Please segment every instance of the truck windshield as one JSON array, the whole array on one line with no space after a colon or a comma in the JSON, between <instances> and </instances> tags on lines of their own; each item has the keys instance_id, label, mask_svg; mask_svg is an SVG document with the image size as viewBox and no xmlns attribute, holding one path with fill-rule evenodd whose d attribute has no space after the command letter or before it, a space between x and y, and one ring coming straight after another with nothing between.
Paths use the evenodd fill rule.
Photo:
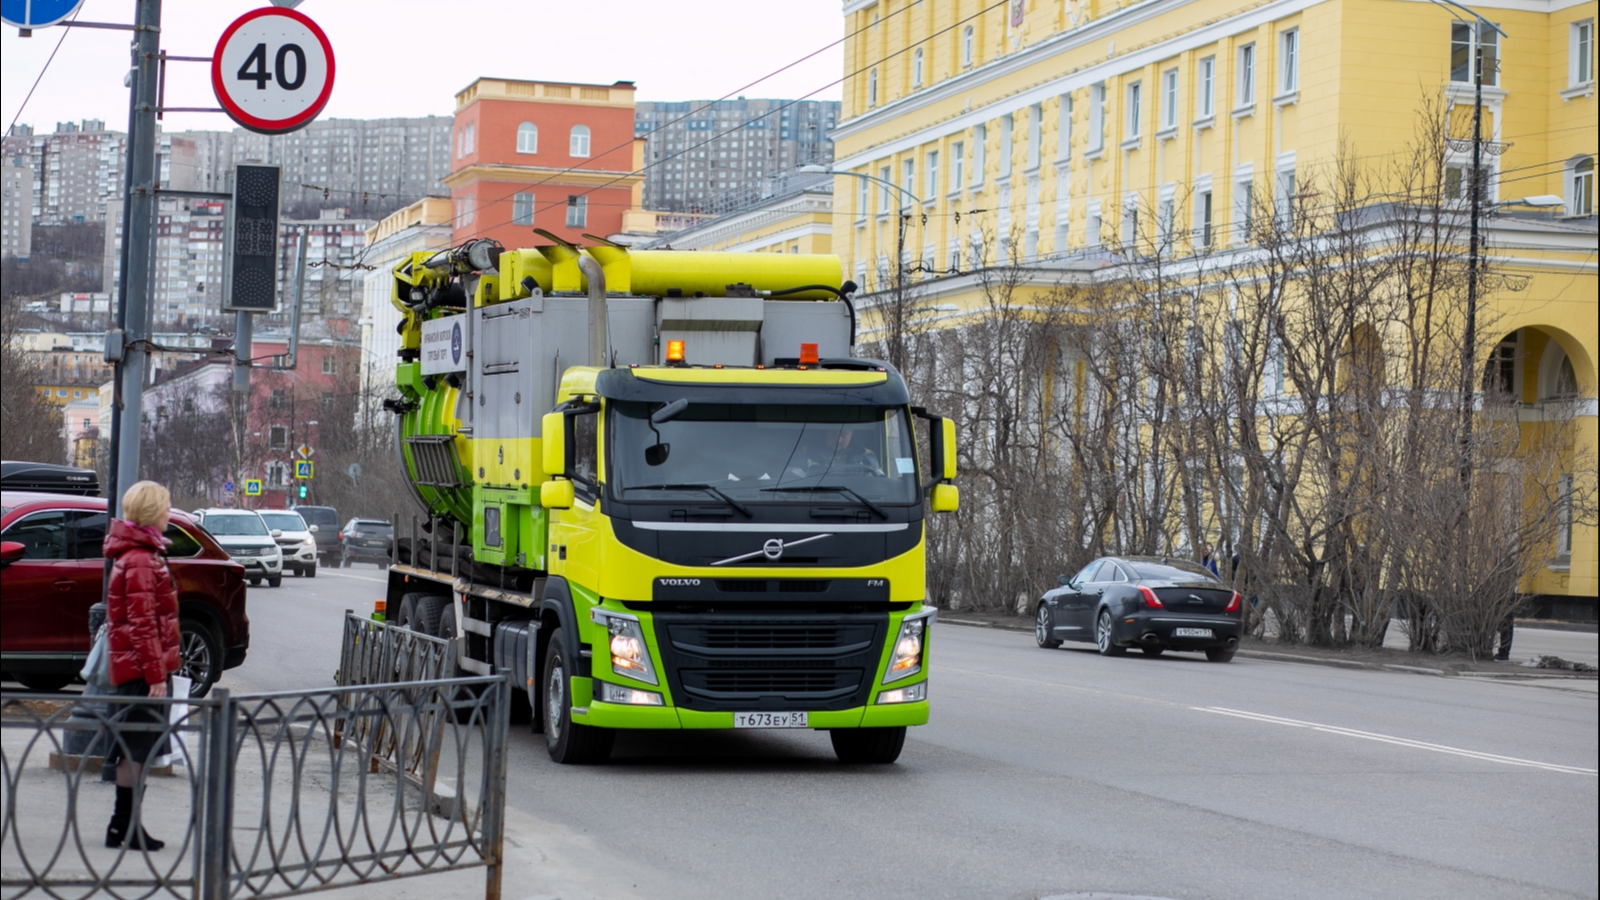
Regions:
<instances>
[{"instance_id":1,"label":"truck windshield","mask_svg":"<svg viewBox=\"0 0 1600 900\"><path fill-rule=\"evenodd\" d=\"M653 406L645 403L612 402L608 447L609 478L614 495L629 501L707 499L706 486L738 500L787 503L867 503L910 504L919 500L914 450L904 408L864 406L691 404L681 415L658 425L660 442L671 447L664 460L652 454L658 465L650 466L646 451L658 441L647 420ZM838 488L837 497L829 497L831 488Z\"/></svg>"}]
</instances>

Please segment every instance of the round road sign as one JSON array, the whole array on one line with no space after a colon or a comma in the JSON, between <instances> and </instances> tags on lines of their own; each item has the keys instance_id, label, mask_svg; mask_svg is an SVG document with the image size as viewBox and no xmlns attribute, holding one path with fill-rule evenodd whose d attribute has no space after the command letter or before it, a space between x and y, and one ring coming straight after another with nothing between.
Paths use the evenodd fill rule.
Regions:
<instances>
[{"instance_id":1,"label":"round road sign","mask_svg":"<svg viewBox=\"0 0 1600 900\"><path fill-rule=\"evenodd\" d=\"M292 9L267 7L246 12L223 32L212 58L212 86L220 104L238 124L257 133L276 134L297 130L312 121L325 106L334 84L335 62L332 47L324 32L309 17Z\"/></svg>"},{"instance_id":2,"label":"round road sign","mask_svg":"<svg viewBox=\"0 0 1600 900\"><path fill-rule=\"evenodd\" d=\"M0 17L5 23L22 28L40 28L53 25L70 17L81 5L84 0L0 0Z\"/></svg>"}]
</instances>

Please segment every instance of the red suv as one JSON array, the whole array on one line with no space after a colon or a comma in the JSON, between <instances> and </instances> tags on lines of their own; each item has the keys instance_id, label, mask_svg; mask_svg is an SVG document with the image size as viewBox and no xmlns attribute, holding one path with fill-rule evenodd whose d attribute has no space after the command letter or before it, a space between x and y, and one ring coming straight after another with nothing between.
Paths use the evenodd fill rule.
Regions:
<instances>
[{"instance_id":1,"label":"red suv","mask_svg":"<svg viewBox=\"0 0 1600 900\"><path fill-rule=\"evenodd\" d=\"M0 668L31 690L54 691L74 681L90 649L89 608L101 600L104 569L101 546L107 529L107 502L104 498L28 491L0 491L0 610L5 625L0 631ZM243 663L249 642L244 571L190 515L174 509L167 531L169 565L179 593L182 675L192 679L191 696L203 696L224 670Z\"/></svg>"}]
</instances>

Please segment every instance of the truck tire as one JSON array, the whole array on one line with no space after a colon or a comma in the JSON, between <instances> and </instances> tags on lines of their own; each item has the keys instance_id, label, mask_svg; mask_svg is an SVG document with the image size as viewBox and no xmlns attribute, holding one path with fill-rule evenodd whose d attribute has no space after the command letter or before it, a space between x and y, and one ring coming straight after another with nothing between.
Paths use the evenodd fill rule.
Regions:
<instances>
[{"instance_id":1,"label":"truck tire","mask_svg":"<svg viewBox=\"0 0 1600 900\"><path fill-rule=\"evenodd\" d=\"M608 759L614 743L615 732L572 722L571 717L571 667L567 660L563 640L563 629L558 628L551 635L546 652L541 681L544 709L545 734L548 752L552 760L560 764L582 764L601 763Z\"/></svg>"},{"instance_id":2,"label":"truck tire","mask_svg":"<svg viewBox=\"0 0 1600 900\"><path fill-rule=\"evenodd\" d=\"M432 636L437 635L441 616L447 599L434 595L419 595L416 604L418 622L421 627L417 629L424 634Z\"/></svg>"},{"instance_id":3,"label":"truck tire","mask_svg":"<svg viewBox=\"0 0 1600 900\"><path fill-rule=\"evenodd\" d=\"M418 592L412 592L403 595L395 615L391 621L397 627L421 633L426 633L421 624L419 609L420 604L428 595Z\"/></svg>"},{"instance_id":4,"label":"truck tire","mask_svg":"<svg viewBox=\"0 0 1600 900\"><path fill-rule=\"evenodd\" d=\"M906 734L906 726L846 729L830 730L830 737L837 757L841 763L873 764L888 764L896 761L902 750Z\"/></svg>"}]
</instances>

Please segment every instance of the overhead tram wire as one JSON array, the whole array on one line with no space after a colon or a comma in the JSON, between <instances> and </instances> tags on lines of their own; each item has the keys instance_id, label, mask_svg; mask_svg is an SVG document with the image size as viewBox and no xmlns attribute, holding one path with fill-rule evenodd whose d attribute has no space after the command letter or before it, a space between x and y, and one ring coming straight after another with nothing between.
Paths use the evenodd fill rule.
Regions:
<instances>
[{"instance_id":1,"label":"overhead tram wire","mask_svg":"<svg viewBox=\"0 0 1600 900\"><path fill-rule=\"evenodd\" d=\"M18 109L6 131L7 136L11 134L22 114L64 42L66 36L73 29L61 25L61 35L57 43ZM81 5L72 15L69 21L75 22L82 9Z\"/></svg>"},{"instance_id":2,"label":"overhead tram wire","mask_svg":"<svg viewBox=\"0 0 1600 900\"><path fill-rule=\"evenodd\" d=\"M886 22L895 16L907 11L920 4L921 0L918 0L890 13L879 21L850 33L750 82L727 93L722 96L667 122L664 127L670 126L686 120L712 107L717 103L739 95L753 87L782 73L822 53L875 26ZM552 173L535 182L519 186L520 189L534 188L547 183L563 175L582 170L591 161L603 158L608 155L631 147L634 137L600 153L591 155L583 162ZM484 209L506 202L521 190L514 190L513 192L487 202ZM452 225L456 224L455 219L459 218L459 214L452 215ZM666 162L678 157L674 155L660 161ZM642 173L645 169L641 169L624 177ZM1003 0L988 8L1003 5ZM824 85L820 90L832 85ZM760 117L764 119L772 114ZM651 168L652 164L643 168Z\"/></svg>"},{"instance_id":3,"label":"overhead tram wire","mask_svg":"<svg viewBox=\"0 0 1600 900\"><path fill-rule=\"evenodd\" d=\"M960 20L921 39L810 91L775 108L760 118L766 118L779 113L818 93L862 74L881 64L911 51L916 47L929 42L993 10L1006 5L1011 0L998 0L993 3ZM702 148L716 140L743 129L749 123L742 124L710 136L700 143L687 148L679 153L645 165L635 170L619 175L604 183L570 195L574 197L584 196L645 172L654 167L680 157L682 153ZM515 223L510 219L480 226L474 233L480 234L489 229ZM537 207L534 214L565 206L566 202L558 201ZM513 195L506 196L486 204L485 208L503 203Z\"/></svg>"}]
</instances>

